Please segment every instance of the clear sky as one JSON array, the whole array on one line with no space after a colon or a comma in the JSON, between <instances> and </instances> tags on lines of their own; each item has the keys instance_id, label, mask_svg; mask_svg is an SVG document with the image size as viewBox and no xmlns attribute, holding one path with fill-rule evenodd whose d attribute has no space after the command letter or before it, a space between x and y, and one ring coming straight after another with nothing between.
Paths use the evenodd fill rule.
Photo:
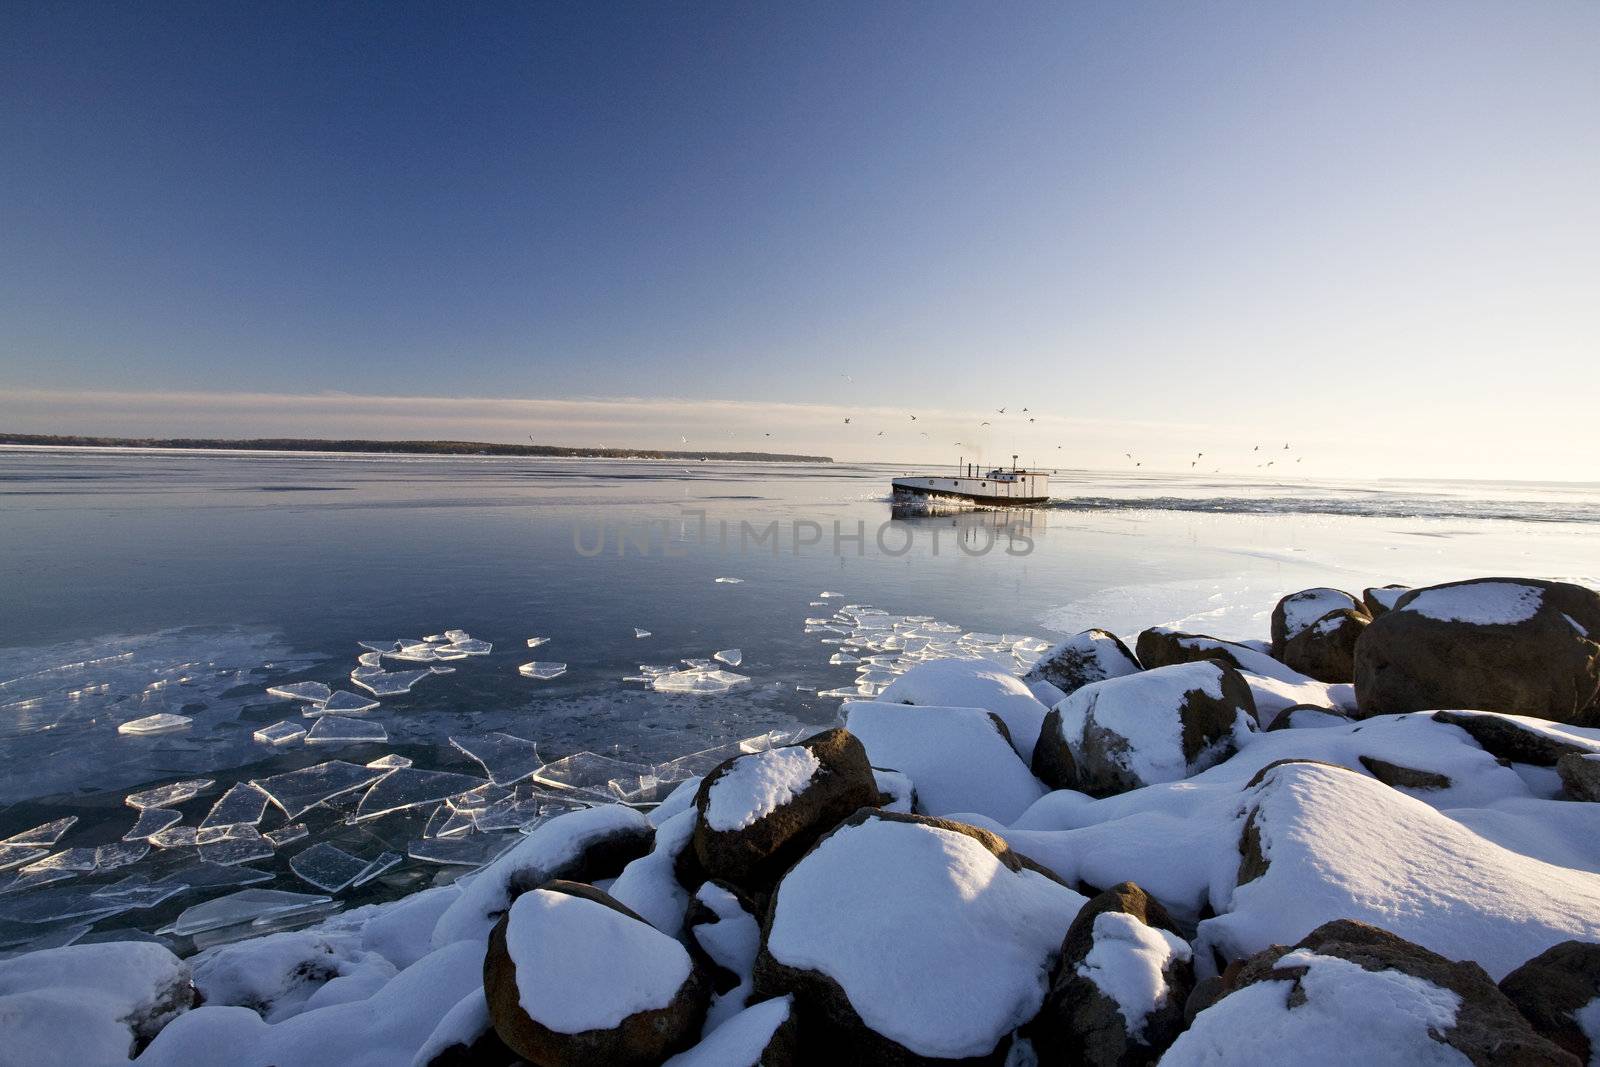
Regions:
<instances>
[{"instance_id":1,"label":"clear sky","mask_svg":"<svg viewBox=\"0 0 1600 1067\"><path fill-rule=\"evenodd\" d=\"M73 4L0 4L0 431L167 435L441 437L643 446L752 447L913 462L1013 453L1050 465L1186 470L1196 451L1232 474L1252 469L1255 443L1292 443L1306 473L1600 479L1600 5L1585 2L1223 3Z\"/></svg>"}]
</instances>

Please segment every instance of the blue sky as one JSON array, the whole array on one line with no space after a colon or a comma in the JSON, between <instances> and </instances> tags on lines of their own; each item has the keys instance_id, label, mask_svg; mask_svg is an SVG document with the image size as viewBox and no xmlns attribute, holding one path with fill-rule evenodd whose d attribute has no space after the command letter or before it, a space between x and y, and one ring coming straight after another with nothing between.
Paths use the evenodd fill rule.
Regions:
<instances>
[{"instance_id":1,"label":"blue sky","mask_svg":"<svg viewBox=\"0 0 1600 1067\"><path fill-rule=\"evenodd\" d=\"M650 446L752 444L860 458L953 461L956 441L992 453L1065 453L1075 465L1114 466L1131 450L1157 469L1183 469L1198 450L1245 470L1256 439L1300 442L1314 472L1592 478L1600 311L1600 7L1590 4L1404 3L613 5L10 4L0 7L0 413L0 429L46 432L451 436Z\"/></svg>"}]
</instances>

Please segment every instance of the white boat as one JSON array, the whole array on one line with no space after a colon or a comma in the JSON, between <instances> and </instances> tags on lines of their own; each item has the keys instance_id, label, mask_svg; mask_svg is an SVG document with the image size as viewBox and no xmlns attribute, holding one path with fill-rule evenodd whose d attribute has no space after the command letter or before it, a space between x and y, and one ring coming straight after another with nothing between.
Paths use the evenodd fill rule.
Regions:
<instances>
[{"instance_id":1,"label":"white boat","mask_svg":"<svg viewBox=\"0 0 1600 1067\"><path fill-rule=\"evenodd\" d=\"M1049 498L1049 472L1016 467L1014 455L1012 468L997 467L985 471L975 464L959 463L954 474L905 476L891 479L895 498L922 498L1000 507L1046 503Z\"/></svg>"}]
</instances>

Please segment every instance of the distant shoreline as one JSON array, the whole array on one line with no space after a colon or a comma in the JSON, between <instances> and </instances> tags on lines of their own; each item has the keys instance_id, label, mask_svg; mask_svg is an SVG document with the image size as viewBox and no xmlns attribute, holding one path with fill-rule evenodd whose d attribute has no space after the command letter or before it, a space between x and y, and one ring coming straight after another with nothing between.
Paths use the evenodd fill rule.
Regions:
<instances>
[{"instance_id":1,"label":"distant shoreline","mask_svg":"<svg viewBox=\"0 0 1600 1067\"><path fill-rule=\"evenodd\" d=\"M832 463L832 457L746 451L660 450L455 441L269 438L235 439L178 438L163 439L57 435L0 434L0 446L76 448L333 453L394 455L475 456L687 460L729 460L753 462Z\"/></svg>"}]
</instances>

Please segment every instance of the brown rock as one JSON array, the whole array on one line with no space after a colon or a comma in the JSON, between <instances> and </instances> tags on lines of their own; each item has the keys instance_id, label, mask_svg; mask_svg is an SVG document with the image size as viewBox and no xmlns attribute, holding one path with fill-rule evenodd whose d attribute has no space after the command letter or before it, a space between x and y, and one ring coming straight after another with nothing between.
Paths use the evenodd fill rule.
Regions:
<instances>
[{"instance_id":1,"label":"brown rock","mask_svg":"<svg viewBox=\"0 0 1600 1067\"><path fill-rule=\"evenodd\" d=\"M1557 760L1556 767L1568 797L1574 800L1594 802L1600 801L1600 754L1578 753L1565 753Z\"/></svg>"},{"instance_id":2,"label":"brown rock","mask_svg":"<svg viewBox=\"0 0 1600 1067\"><path fill-rule=\"evenodd\" d=\"M1362 602L1371 618L1375 619L1391 610L1397 598L1412 587L1396 584L1391 584L1379 587L1369 587L1363 591Z\"/></svg>"},{"instance_id":3,"label":"brown rock","mask_svg":"<svg viewBox=\"0 0 1600 1067\"><path fill-rule=\"evenodd\" d=\"M1588 1064L1596 1051L1574 1018L1574 1013L1600 997L1600 944L1568 940L1553 946L1504 977L1498 987L1523 1014L1537 1032Z\"/></svg>"},{"instance_id":4,"label":"brown rock","mask_svg":"<svg viewBox=\"0 0 1600 1067\"><path fill-rule=\"evenodd\" d=\"M1431 716L1433 721L1459 727L1469 734L1483 749L1499 759L1542 766L1556 766L1562 757L1573 754L1586 754L1592 750L1539 733L1503 716L1491 714L1440 711Z\"/></svg>"},{"instance_id":5,"label":"brown rock","mask_svg":"<svg viewBox=\"0 0 1600 1067\"><path fill-rule=\"evenodd\" d=\"M1141 632L1136 643L1138 659L1148 669L1206 660L1216 660L1238 669L1248 669L1251 657L1265 655L1253 648L1206 635L1189 633L1156 626Z\"/></svg>"},{"instance_id":6,"label":"brown rock","mask_svg":"<svg viewBox=\"0 0 1600 1067\"><path fill-rule=\"evenodd\" d=\"M1405 767L1376 757L1361 755L1358 760L1378 780L1391 787L1424 790L1449 788L1452 784L1450 778L1442 774Z\"/></svg>"},{"instance_id":7,"label":"brown rock","mask_svg":"<svg viewBox=\"0 0 1600 1067\"><path fill-rule=\"evenodd\" d=\"M1306 727L1307 723L1329 726L1355 722L1348 717L1328 708L1307 704L1297 704L1285 709L1279 713L1265 729L1269 732ZM1300 715L1300 724L1294 722L1296 715Z\"/></svg>"},{"instance_id":8,"label":"brown rock","mask_svg":"<svg viewBox=\"0 0 1600 1067\"><path fill-rule=\"evenodd\" d=\"M1058 710L1053 709L1046 715L1033 755L1031 770L1034 775L1053 789L1078 789L1078 775L1076 762L1071 749L1061 730L1062 716Z\"/></svg>"},{"instance_id":9,"label":"brown rock","mask_svg":"<svg viewBox=\"0 0 1600 1067\"><path fill-rule=\"evenodd\" d=\"M1068 696L1084 685L1136 672L1142 669L1139 661L1120 638L1106 630L1089 628L1049 649L1024 677L1024 682L1047 681Z\"/></svg>"},{"instance_id":10,"label":"brown rock","mask_svg":"<svg viewBox=\"0 0 1600 1067\"><path fill-rule=\"evenodd\" d=\"M1364 610L1340 609L1328 613L1300 631L1285 644L1281 660L1291 669L1328 684L1350 683L1354 678L1354 650L1361 633L1371 620Z\"/></svg>"},{"instance_id":11,"label":"brown rock","mask_svg":"<svg viewBox=\"0 0 1600 1067\"><path fill-rule=\"evenodd\" d=\"M1271 625L1271 654L1280 660L1284 658L1288 642L1312 624L1334 611L1349 610L1361 616L1369 616L1363 602L1348 592L1328 587L1317 587L1290 594L1280 599L1272 614Z\"/></svg>"}]
</instances>

